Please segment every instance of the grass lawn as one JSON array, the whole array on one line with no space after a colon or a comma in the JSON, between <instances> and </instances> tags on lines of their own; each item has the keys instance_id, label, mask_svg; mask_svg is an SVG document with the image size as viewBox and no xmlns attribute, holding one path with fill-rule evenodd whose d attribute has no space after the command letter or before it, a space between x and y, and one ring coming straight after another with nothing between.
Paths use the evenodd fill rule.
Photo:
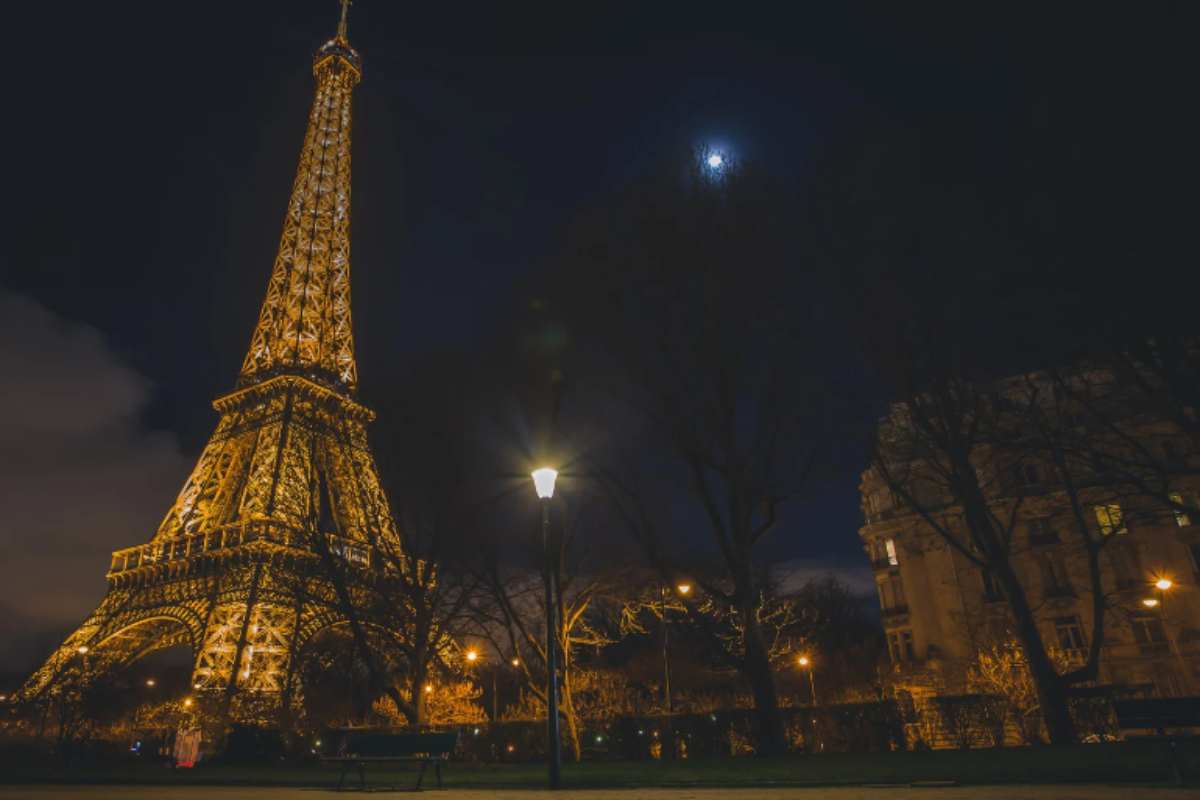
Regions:
<instances>
[{"instance_id":1,"label":"grass lawn","mask_svg":"<svg viewBox=\"0 0 1200 800\"><path fill-rule=\"evenodd\" d=\"M727 787L898 784L931 781L954 781L960 784L1118 782L1161 784L1169 782L1170 770L1166 743L1149 741L1123 743L993 750L842 754L670 762L591 762L564 765L564 784L576 788L667 787ZM11 784L54 783L196 785L329 786L336 781L338 768L331 765L272 765L256 766L210 765L181 770L134 762L66 770L7 763L0 772L0 782ZM537 788L545 785L545 764L488 764L452 763L444 770L447 788ZM1199 739L1178 743L1178 762L1188 784L1200 783L1200 743ZM368 783L409 785L416 780L411 767L376 766L367 770ZM432 771L426 775L427 786L432 784Z\"/></svg>"}]
</instances>

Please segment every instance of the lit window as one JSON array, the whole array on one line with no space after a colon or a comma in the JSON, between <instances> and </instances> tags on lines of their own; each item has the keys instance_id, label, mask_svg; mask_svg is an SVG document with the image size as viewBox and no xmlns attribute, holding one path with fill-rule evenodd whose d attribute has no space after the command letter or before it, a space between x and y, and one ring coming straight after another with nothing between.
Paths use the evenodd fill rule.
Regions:
<instances>
[{"instance_id":1,"label":"lit window","mask_svg":"<svg viewBox=\"0 0 1200 800\"><path fill-rule=\"evenodd\" d=\"M1095 506L1094 510L1101 534L1105 536L1116 534L1126 534L1128 530L1123 518L1122 510L1119 504L1112 503L1108 504Z\"/></svg>"},{"instance_id":2,"label":"lit window","mask_svg":"<svg viewBox=\"0 0 1200 800\"><path fill-rule=\"evenodd\" d=\"M885 546L887 558L889 564L895 566L899 565L897 551L894 539L886 539Z\"/></svg>"},{"instance_id":3,"label":"lit window","mask_svg":"<svg viewBox=\"0 0 1200 800\"><path fill-rule=\"evenodd\" d=\"M1193 495L1170 494L1170 498L1172 502L1179 506L1184 506L1188 508L1197 508L1197 498ZM1179 508L1173 509L1174 517L1178 527L1182 528L1189 527L1192 523L1191 515L1186 511Z\"/></svg>"},{"instance_id":4,"label":"lit window","mask_svg":"<svg viewBox=\"0 0 1200 800\"><path fill-rule=\"evenodd\" d=\"M1077 616L1058 617L1054 621L1057 638L1060 648L1068 654L1074 656L1080 656L1087 647L1080 622Z\"/></svg>"}]
</instances>

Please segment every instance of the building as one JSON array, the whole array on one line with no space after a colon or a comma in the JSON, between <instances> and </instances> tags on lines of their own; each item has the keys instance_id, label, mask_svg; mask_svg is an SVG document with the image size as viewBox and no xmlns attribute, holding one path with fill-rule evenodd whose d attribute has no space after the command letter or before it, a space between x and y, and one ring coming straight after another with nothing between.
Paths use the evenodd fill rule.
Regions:
<instances>
[{"instance_id":1,"label":"building","mask_svg":"<svg viewBox=\"0 0 1200 800\"><path fill-rule=\"evenodd\" d=\"M1009 559L1031 606L1044 641L1061 671L1084 662L1094 630L1092 579L1080 523L1095 541L1105 610L1104 644L1100 652L1098 685L1133 695L1177 696L1200 693L1200 516L1179 506L1200 507L1200 456L1188 436L1131 401L1110 424L1087 420L1069 403L1058 403L1052 415L1043 399L1023 407L1060 427L1047 436L1062 446L1038 448L1019 436L981 438L970 455L970 464L998 526L1006 533ZM926 455L906 458L903 474L876 459L861 477L860 492L865 523L859 532L874 572L894 683L916 688L919 693L958 694L980 690L971 682L979 651L1012 641L1010 605L995 577L970 558L971 544L956 547L934 524L952 532L964 530L963 508ZM1034 385L1028 375L986 388L968 389L998 408L1019 406L1022 388ZM880 432L906 429L909 411L901 404L880 422ZM1119 442L1127 471L1105 467L1106 439ZM1052 455L1070 450L1070 470L1057 470ZM1106 379L1106 414L1112 415L1115 382ZM1056 397L1041 376L1042 397ZM1130 453L1139 454L1136 471Z\"/></svg>"}]
</instances>

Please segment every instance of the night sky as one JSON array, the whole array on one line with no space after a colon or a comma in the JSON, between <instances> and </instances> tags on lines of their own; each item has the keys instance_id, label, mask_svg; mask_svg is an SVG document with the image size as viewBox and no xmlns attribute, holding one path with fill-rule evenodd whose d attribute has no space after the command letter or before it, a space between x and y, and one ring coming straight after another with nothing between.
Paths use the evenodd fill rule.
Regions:
<instances>
[{"instance_id":1,"label":"night sky","mask_svg":"<svg viewBox=\"0 0 1200 800\"><path fill-rule=\"evenodd\" d=\"M1194 68L1182 4L1139 9L1137 18L1108 16L1094 5L915 6L911 4L614 3L528 7L518 4L425 4L359 0L350 11L350 38L365 60L354 112L353 276L356 337L363 398L371 404L372 387L403 380L409 365L445 347L470 348L486 338L515 301L512 288L552 252L562 226L687 143L716 148L804 183L819 152L864 114L917 133L959 183L979 187L984 204L1001 211L1038 193L1036 159L1108 152L1081 172L1080 196L1154 172L1165 182L1163 152L1183 133L1173 118L1194 101ZM62 626L78 621L102 595L109 550L148 540L216 421L209 401L232 386L262 299L311 99L310 53L334 32L338 7L333 0L248 3L40 3L7 10L6 221L0 265L0 364L7 387L0 405L0 546L0 633L15 644L0 667L25 666ZM862 578L855 463L808 512L828 534L781 554ZM1112 281L1119 267L1098 263L1094 279Z\"/></svg>"}]
</instances>

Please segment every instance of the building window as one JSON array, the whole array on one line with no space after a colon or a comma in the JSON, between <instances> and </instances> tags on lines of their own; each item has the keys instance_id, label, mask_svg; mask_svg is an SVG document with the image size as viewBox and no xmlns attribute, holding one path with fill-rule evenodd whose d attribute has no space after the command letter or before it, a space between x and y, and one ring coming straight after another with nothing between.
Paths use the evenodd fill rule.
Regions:
<instances>
[{"instance_id":1,"label":"building window","mask_svg":"<svg viewBox=\"0 0 1200 800\"><path fill-rule=\"evenodd\" d=\"M1125 534L1129 532L1123 517L1122 509L1116 502L1110 504L1098 505L1093 508L1101 534L1105 536L1116 534Z\"/></svg>"},{"instance_id":2,"label":"building window","mask_svg":"<svg viewBox=\"0 0 1200 800\"><path fill-rule=\"evenodd\" d=\"M906 599L900 575L891 575L877 583L882 609L885 614L890 613L897 614L907 611Z\"/></svg>"},{"instance_id":3,"label":"building window","mask_svg":"<svg viewBox=\"0 0 1200 800\"><path fill-rule=\"evenodd\" d=\"M885 543L885 551L888 564L894 566L898 566L899 563L897 554L897 550L894 539L888 538Z\"/></svg>"},{"instance_id":4,"label":"building window","mask_svg":"<svg viewBox=\"0 0 1200 800\"><path fill-rule=\"evenodd\" d=\"M1074 659L1082 659L1087 646L1078 616L1068 616L1055 618L1054 623L1059 646L1067 655Z\"/></svg>"},{"instance_id":5,"label":"building window","mask_svg":"<svg viewBox=\"0 0 1200 800\"><path fill-rule=\"evenodd\" d=\"M1178 506L1183 506L1190 509L1200 508L1197 498L1194 494L1180 494L1174 493L1170 495L1170 500ZM1193 524L1192 517L1192 513L1179 508L1174 508L1173 511L1175 520L1178 527L1182 528L1191 526Z\"/></svg>"},{"instance_id":6,"label":"building window","mask_svg":"<svg viewBox=\"0 0 1200 800\"><path fill-rule=\"evenodd\" d=\"M889 653L894 663L901 663L915 660L915 649L911 630L905 629L888 634Z\"/></svg>"},{"instance_id":7,"label":"building window","mask_svg":"<svg viewBox=\"0 0 1200 800\"><path fill-rule=\"evenodd\" d=\"M1038 560L1042 572L1044 592L1046 596L1061 596L1073 594L1064 564L1060 559L1043 554Z\"/></svg>"},{"instance_id":8,"label":"building window","mask_svg":"<svg viewBox=\"0 0 1200 800\"><path fill-rule=\"evenodd\" d=\"M1027 523L1028 534L1031 545L1040 545L1054 543L1060 541L1057 532L1052 524L1051 518L1047 517L1030 518Z\"/></svg>"},{"instance_id":9,"label":"building window","mask_svg":"<svg viewBox=\"0 0 1200 800\"><path fill-rule=\"evenodd\" d=\"M983 594L985 602L992 602L1004 599L1004 595L999 583L993 574L985 568L981 573L983 588Z\"/></svg>"},{"instance_id":10,"label":"building window","mask_svg":"<svg viewBox=\"0 0 1200 800\"><path fill-rule=\"evenodd\" d=\"M1164 655L1170 652L1162 620L1156 616L1139 614L1130 621L1135 639L1143 655Z\"/></svg>"},{"instance_id":11,"label":"building window","mask_svg":"<svg viewBox=\"0 0 1200 800\"><path fill-rule=\"evenodd\" d=\"M1014 465L1010 468L1010 472L1014 486L1033 486L1039 484L1041 480L1040 470L1036 464L1019 463Z\"/></svg>"}]
</instances>

